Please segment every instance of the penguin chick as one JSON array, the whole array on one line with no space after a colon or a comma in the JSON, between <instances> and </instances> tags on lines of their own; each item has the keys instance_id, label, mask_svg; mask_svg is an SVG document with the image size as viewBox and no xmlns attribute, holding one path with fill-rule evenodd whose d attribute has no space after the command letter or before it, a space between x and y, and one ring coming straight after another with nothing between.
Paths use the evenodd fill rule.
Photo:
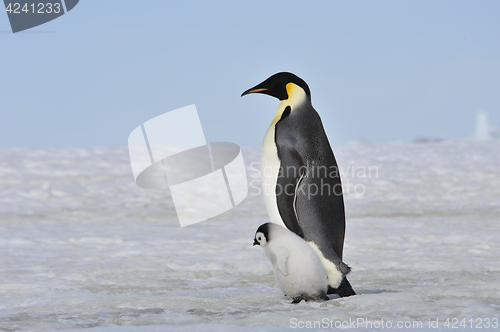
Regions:
<instances>
[{"instance_id":1,"label":"penguin chick","mask_svg":"<svg viewBox=\"0 0 500 332\"><path fill-rule=\"evenodd\" d=\"M300 237L282 226L271 223L265 223L259 227L256 232L253 245L259 245L263 247L274 268L276 280L282 292L287 296L293 299L292 305L298 303L302 300L330 300L326 294L328 289L328 282L325 270L319 258L310 245Z\"/></svg>"}]
</instances>

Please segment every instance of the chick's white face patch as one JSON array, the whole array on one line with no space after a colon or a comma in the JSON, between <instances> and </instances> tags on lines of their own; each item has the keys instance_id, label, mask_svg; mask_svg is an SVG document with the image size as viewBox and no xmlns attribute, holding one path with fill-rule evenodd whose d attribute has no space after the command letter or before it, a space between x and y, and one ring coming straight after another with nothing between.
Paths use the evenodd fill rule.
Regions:
<instances>
[{"instance_id":1,"label":"chick's white face patch","mask_svg":"<svg viewBox=\"0 0 500 332\"><path fill-rule=\"evenodd\" d=\"M267 241L266 237L265 236L262 232L257 232L255 236L255 237L259 243L259 245L263 246L266 245Z\"/></svg>"}]
</instances>

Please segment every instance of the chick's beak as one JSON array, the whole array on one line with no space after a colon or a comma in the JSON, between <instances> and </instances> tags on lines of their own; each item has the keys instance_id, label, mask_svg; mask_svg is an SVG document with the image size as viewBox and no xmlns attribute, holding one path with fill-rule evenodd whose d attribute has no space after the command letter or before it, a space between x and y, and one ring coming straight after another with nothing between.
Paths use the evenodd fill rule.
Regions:
<instances>
[{"instance_id":1,"label":"chick's beak","mask_svg":"<svg viewBox=\"0 0 500 332\"><path fill-rule=\"evenodd\" d=\"M258 245L260 245L259 242L258 243L256 239L254 239L254 241L253 246Z\"/></svg>"}]
</instances>

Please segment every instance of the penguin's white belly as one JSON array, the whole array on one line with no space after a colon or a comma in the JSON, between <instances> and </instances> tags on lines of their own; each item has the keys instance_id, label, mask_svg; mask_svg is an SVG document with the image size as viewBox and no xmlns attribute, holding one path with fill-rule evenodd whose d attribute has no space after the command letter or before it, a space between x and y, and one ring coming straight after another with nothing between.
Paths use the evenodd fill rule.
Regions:
<instances>
[{"instance_id":1,"label":"penguin's white belly","mask_svg":"<svg viewBox=\"0 0 500 332\"><path fill-rule=\"evenodd\" d=\"M343 278L342 272L340 272L333 262L325 258L317 246L313 241L306 242L310 245L319 258L324 268L328 278L328 283L334 288L338 288Z\"/></svg>"},{"instance_id":2,"label":"penguin's white belly","mask_svg":"<svg viewBox=\"0 0 500 332\"><path fill-rule=\"evenodd\" d=\"M286 228L278 209L276 195L276 187L280 165L280 161L278 157L275 141L275 128L274 124L270 126L265 135L262 148L261 163L261 177L264 199L271 222L278 224Z\"/></svg>"}]
</instances>

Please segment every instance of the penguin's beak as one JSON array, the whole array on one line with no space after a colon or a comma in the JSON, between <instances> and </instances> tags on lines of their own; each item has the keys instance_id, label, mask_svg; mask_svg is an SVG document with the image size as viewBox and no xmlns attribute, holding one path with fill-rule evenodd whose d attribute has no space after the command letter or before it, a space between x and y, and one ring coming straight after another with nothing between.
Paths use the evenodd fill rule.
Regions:
<instances>
[{"instance_id":1,"label":"penguin's beak","mask_svg":"<svg viewBox=\"0 0 500 332\"><path fill-rule=\"evenodd\" d=\"M253 246L258 245L260 245L255 238L254 241Z\"/></svg>"},{"instance_id":2,"label":"penguin's beak","mask_svg":"<svg viewBox=\"0 0 500 332\"><path fill-rule=\"evenodd\" d=\"M266 91L268 91L268 89L266 88L262 88L258 86L251 88L242 93L241 97L248 94L254 93L258 93Z\"/></svg>"}]
</instances>

